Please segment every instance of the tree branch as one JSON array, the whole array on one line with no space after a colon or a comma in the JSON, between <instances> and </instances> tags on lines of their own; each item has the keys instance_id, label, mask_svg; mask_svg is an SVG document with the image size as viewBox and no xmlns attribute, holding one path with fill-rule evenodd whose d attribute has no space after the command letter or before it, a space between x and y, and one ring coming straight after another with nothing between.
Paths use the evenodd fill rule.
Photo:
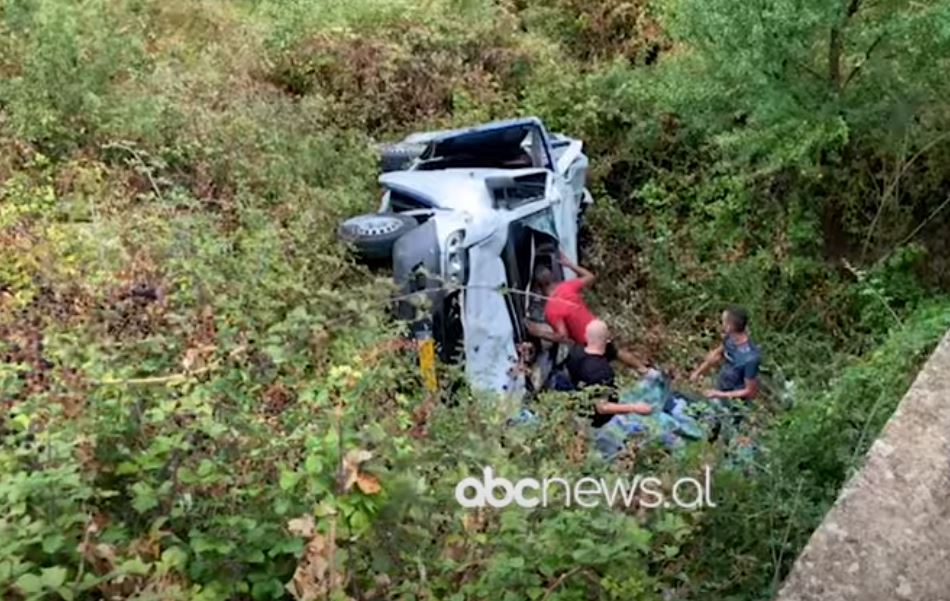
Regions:
<instances>
[{"instance_id":1,"label":"tree branch","mask_svg":"<svg viewBox=\"0 0 950 601\"><path fill-rule=\"evenodd\" d=\"M846 6L844 13L834 25L832 25L829 38L828 61L828 77L830 82L836 91L840 92L843 88L842 82L841 63L842 56L844 49L844 31L850 20L859 10L862 0L850 0Z\"/></svg>"},{"instance_id":2,"label":"tree branch","mask_svg":"<svg viewBox=\"0 0 950 601\"><path fill-rule=\"evenodd\" d=\"M862 250L862 259L870 246L871 238L879 220L885 204L890 198L896 195L900 179L918 159L928 152L932 148L950 137L950 132L946 132L935 137L917 151L909 160L903 161L903 151L902 154L902 163L895 167L896 172L894 177L890 182L882 183L881 199L876 213L869 227ZM905 135L904 143L906 147L907 139Z\"/></svg>"},{"instance_id":3,"label":"tree branch","mask_svg":"<svg viewBox=\"0 0 950 601\"><path fill-rule=\"evenodd\" d=\"M164 384L172 385L179 384L199 375L215 370L220 365L220 361L216 361L204 367L189 371L160 376L154 376L138 378L118 379L105 379L93 381L93 384L102 386L109 385L141 385Z\"/></svg>"},{"instance_id":4,"label":"tree branch","mask_svg":"<svg viewBox=\"0 0 950 601\"><path fill-rule=\"evenodd\" d=\"M581 566L577 566L560 575L546 590L541 601L545 601L556 589L562 585L564 581L584 568Z\"/></svg>"},{"instance_id":5,"label":"tree branch","mask_svg":"<svg viewBox=\"0 0 950 601\"><path fill-rule=\"evenodd\" d=\"M870 58L870 56L876 47L880 44L884 37L884 32L882 32L870 45L865 52L863 57L850 72L841 86L841 90L845 89L853 79L861 70Z\"/></svg>"},{"instance_id":6,"label":"tree branch","mask_svg":"<svg viewBox=\"0 0 950 601\"><path fill-rule=\"evenodd\" d=\"M829 81L836 90L840 89L841 71L840 64L843 47L841 25L836 25L831 28L829 43L828 66L828 77Z\"/></svg>"}]
</instances>

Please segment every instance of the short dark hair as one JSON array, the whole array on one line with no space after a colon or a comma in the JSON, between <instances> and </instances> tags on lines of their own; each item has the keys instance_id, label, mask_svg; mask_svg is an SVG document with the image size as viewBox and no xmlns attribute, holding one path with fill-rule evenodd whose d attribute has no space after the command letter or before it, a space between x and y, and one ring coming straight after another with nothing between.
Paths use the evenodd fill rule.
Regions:
<instances>
[{"instance_id":1,"label":"short dark hair","mask_svg":"<svg viewBox=\"0 0 950 601\"><path fill-rule=\"evenodd\" d=\"M554 281L554 274L550 268L543 266L538 266L534 272L534 283L538 288L545 289L551 285Z\"/></svg>"},{"instance_id":2,"label":"short dark hair","mask_svg":"<svg viewBox=\"0 0 950 601\"><path fill-rule=\"evenodd\" d=\"M749 317L748 311L744 307L737 305L731 305L726 309L727 317L737 332L745 332L748 323Z\"/></svg>"}]
</instances>

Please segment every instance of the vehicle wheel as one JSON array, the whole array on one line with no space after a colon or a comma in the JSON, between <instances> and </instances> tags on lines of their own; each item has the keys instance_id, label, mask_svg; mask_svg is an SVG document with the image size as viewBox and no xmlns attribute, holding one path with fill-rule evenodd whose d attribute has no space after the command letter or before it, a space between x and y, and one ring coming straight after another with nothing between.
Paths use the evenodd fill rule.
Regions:
<instances>
[{"instance_id":1,"label":"vehicle wheel","mask_svg":"<svg viewBox=\"0 0 950 601\"><path fill-rule=\"evenodd\" d=\"M378 259L387 257L391 255L393 245L398 238L419 224L414 218L396 213L375 213L355 216L343 222L339 227L338 235L342 242L352 245L363 257L370 259Z\"/></svg>"},{"instance_id":2,"label":"vehicle wheel","mask_svg":"<svg viewBox=\"0 0 950 601\"><path fill-rule=\"evenodd\" d=\"M384 173L407 169L416 158L424 151L426 146L423 144L410 144L401 144L383 145L379 147L379 163L380 171Z\"/></svg>"}]
</instances>

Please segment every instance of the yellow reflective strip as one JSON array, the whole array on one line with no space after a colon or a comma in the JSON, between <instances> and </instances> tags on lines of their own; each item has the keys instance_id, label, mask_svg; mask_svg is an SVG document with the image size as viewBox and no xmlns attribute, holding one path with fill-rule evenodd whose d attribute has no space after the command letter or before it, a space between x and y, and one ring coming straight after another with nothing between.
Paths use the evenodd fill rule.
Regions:
<instances>
[{"instance_id":1,"label":"yellow reflective strip","mask_svg":"<svg viewBox=\"0 0 950 601\"><path fill-rule=\"evenodd\" d=\"M437 391L438 387L435 365L435 343L432 338L424 339L419 342L419 362L425 388L431 392Z\"/></svg>"}]
</instances>

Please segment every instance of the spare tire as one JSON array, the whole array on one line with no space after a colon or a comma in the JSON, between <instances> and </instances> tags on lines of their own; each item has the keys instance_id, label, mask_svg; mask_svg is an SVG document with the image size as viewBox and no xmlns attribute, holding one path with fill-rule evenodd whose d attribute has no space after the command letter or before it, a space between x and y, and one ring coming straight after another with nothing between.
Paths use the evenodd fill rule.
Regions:
<instances>
[{"instance_id":1,"label":"spare tire","mask_svg":"<svg viewBox=\"0 0 950 601\"><path fill-rule=\"evenodd\" d=\"M398 143L389 145L382 145L378 147L379 155L379 165L380 171L384 173L408 169L414 160L419 157L426 148L426 144L410 143Z\"/></svg>"},{"instance_id":2,"label":"spare tire","mask_svg":"<svg viewBox=\"0 0 950 601\"><path fill-rule=\"evenodd\" d=\"M370 259L381 259L391 255L393 244L404 234L419 225L414 218L396 213L370 213L356 216L346 220L339 226L338 235L343 242L353 246L363 257Z\"/></svg>"}]
</instances>

